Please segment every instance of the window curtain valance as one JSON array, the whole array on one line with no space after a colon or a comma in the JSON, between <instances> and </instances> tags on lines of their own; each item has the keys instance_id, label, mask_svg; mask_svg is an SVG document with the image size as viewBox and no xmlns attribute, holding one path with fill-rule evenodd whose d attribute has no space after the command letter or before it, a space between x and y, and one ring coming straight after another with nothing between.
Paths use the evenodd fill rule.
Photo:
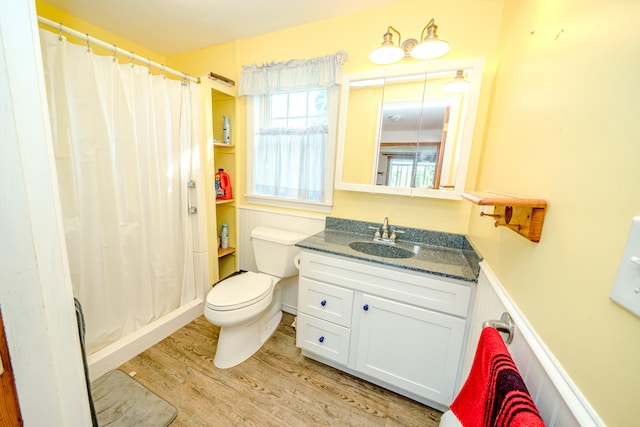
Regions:
<instances>
[{"instance_id":1,"label":"window curtain valance","mask_svg":"<svg viewBox=\"0 0 640 427\"><path fill-rule=\"evenodd\" d=\"M331 87L336 85L340 82L342 74L342 62L349 58L345 51L340 51L335 54L306 60L292 60L284 62L273 62L259 66L255 65L242 66L242 71L239 88L239 96L257 96L285 91L301 90L322 87Z\"/></svg>"}]
</instances>

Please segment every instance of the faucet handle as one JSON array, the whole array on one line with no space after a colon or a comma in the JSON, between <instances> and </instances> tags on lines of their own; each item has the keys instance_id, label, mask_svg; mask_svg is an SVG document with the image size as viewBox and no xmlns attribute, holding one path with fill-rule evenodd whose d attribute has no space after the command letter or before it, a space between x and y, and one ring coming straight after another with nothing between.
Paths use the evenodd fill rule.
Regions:
<instances>
[{"instance_id":1,"label":"faucet handle","mask_svg":"<svg viewBox=\"0 0 640 427\"><path fill-rule=\"evenodd\" d=\"M367 228L371 229L376 230L374 235L374 239L378 239L381 238L380 230L379 227L376 227L370 226Z\"/></svg>"},{"instance_id":2,"label":"faucet handle","mask_svg":"<svg viewBox=\"0 0 640 427\"><path fill-rule=\"evenodd\" d=\"M402 234L405 232L401 230L398 230L394 228L393 230L392 228L392 233L390 239L394 241L396 240L397 236L397 234Z\"/></svg>"}]
</instances>

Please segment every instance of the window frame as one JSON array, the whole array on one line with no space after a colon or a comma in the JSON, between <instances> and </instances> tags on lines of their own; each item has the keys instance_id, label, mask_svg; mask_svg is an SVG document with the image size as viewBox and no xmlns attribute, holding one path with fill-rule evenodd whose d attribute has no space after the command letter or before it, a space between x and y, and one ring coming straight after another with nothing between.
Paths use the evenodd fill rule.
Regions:
<instances>
[{"instance_id":1,"label":"window frame","mask_svg":"<svg viewBox=\"0 0 640 427\"><path fill-rule=\"evenodd\" d=\"M404 154L398 154L394 155L389 155L386 162L387 178L386 185L390 187L398 187L390 183L393 175L393 171L394 167L403 167L394 165L394 162L407 161L411 163L409 166L410 170L410 185L408 186L404 185L399 187L424 188L432 188L435 186L435 182L438 178L436 173L437 167L437 161L433 162L421 161L415 156ZM422 186L418 187L416 180L417 180L418 172L421 168L425 169L433 168L432 175L432 179L430 182L431 187L427 186ZM436 156L437 159L440 156Z\"/></svg>"},{"instance_id":2,"label":"window frame","mask_svg":"<svg viewBox=\"0 0 640 427\"><path fill-rule=\"evenodd\" d=\"M247 153L246 158L246 190L245 197L249 203L253 204L294 209L313 212L330 213L333 205L333 194L335 174L335 162L337 142L338 106L339 87L335 86L327 88L309 88L304 91L327 89L327 121L328 125L327 158L325 168L325 201L313 201L261 195L253 193L254 185L254 173L253 169L254 159L254 141L258 116L263 113L256 106L260 101L260 97L269 95L247 96L246 107L246 123L247 127L246 146ZM293 90L288 92L299 92L302 90Z\"/></svg>"}]
</instances>

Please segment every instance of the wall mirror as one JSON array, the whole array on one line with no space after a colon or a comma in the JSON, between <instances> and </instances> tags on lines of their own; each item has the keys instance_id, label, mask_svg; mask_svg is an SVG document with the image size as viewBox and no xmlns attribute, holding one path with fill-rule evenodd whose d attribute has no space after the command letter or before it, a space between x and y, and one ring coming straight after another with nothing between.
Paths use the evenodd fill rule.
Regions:
<instances>
[{"instance_id":1,"label":"wall mirror","mask_svg":"<svg viewBox=\"0 0 640 427\"><path fill-rule=\"evenodd\" d=\"M424 64L383 68L359 73L344 74L342 81L338 130L338 146L336 168L336 189L377 193L452 199L460 199L465 183L481 84L484 59L437 61Z\"/></svg>"}]
</instances>

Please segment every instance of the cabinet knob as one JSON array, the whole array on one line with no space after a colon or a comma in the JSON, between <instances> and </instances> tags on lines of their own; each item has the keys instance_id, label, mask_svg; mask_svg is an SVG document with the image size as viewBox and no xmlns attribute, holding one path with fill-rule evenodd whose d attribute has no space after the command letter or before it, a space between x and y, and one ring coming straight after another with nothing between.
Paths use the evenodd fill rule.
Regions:
<instances>
[{"instance_id":1,"label":"cabinet knob","mask_svg":"<svg viewBox=\"0 0 640 427\"><path fill-rule=\"evenodd\" d=\"M363 306L363 310L365 311L368 311L369 307L368 304L366 304Z\"/></svg>"},{"instance_id":2,"label":"cabinet knob","mask_svg":"<svg viewBox=\"0 0 640 427\"><path fill-rule=\"evenodd\" d=\"M326 300L322 300L320 304L324 307L327 303L327 302Z\"/></svg>"},{"instance_id":3,"label":"cabinet knob","mask_svg":"<svg viewBox=\"0 0 640 427\"><path fill-rule=\"evenodd\" d=\"M320 343L324 342L325 338L326 337L322 336L320 338L319 336L319 341Z\"/></svg>"}]
</instances>

